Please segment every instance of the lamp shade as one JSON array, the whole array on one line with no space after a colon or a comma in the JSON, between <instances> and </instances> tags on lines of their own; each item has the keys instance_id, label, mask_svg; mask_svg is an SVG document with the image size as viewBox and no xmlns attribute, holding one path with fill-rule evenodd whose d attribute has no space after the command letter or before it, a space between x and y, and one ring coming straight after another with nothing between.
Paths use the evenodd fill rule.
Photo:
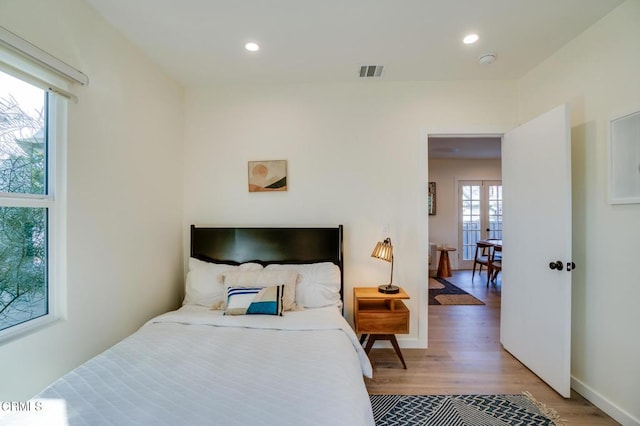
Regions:
<instances>
[{"instance_id":1,"label":"lamp shade","mask_svg":"<svg viewBox=\"0 0 640 426\"><path fill-rule=\"evenodd\" d=\"M383 242L378 242L375 247L370 257L372 257L389 262L392 262L393 256L393 247L390 238L386 238Z\"/></svg>"}]
</instances>

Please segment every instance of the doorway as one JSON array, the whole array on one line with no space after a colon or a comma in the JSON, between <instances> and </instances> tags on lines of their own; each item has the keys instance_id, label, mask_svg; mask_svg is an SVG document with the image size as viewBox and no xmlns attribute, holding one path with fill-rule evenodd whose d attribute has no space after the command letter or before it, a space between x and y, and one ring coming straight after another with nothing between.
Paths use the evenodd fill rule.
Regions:
<instances>
[{"instance_id":1,"label":"doorway","mask_svg":"<svg viewBox=\"0 0 640 426\"><path fill-rule=\"evenodd\" d=\"M502 200L501 181L502 177L501 144L502 137L498 135L443 135L433 136L429 135L427 157L429 182L434 182L437 189L437 208L435 214L428 216L429 232L429 243L440 246L444 245L457 248L455 252L450 253L451 269L471 269L472 263L466 262L470 249L475 250L475 242L482 237L483 230L497 225L489 225L490 222L499 220L501 230L501 212ZM464 225L460 218L465 203L460 196L460 186L462 182L479 182L478 191L482 191L482 182L486 183L488 188L493 186L494 193L482 197L480 192L468 195L476 200L470 200L468 207L472 208L471 202L476 203L473 208L480 209L480 203L486 203L486 214L481 214L480 210L468 211L468 222L476 221L473 227L478 227L479 234L475 235L467 234L472 239L464 243L461 237ZM493 200L493 213L490 212L489 199ZM482 216L486 216L484 229L481 220ZM497 186L501 186L499 192L495 191Z\"/></svg>"},{"instance_id":2,"label":"doorway","mask_svg":"<svg viewBox=\"0 0 640 426\"><path fill-rule=\"evenodd\" d=\"M429 230L429 242L436 245L445 245L456 248L455 252L449 253L454 276L446 279L463 290L484 301L486 305L452 306L430 306L439 310L455 310L462 315L466 312L475 315L496 315L496 321L500 322L501 277L496 284L486 286L486 268L482 271L481 279L476 272L475 280L470 279L476 240L483 238L500 238L502 226L502 176L501 135L429 135L427 155L428 181L435 183L437 190L437 208L435 214L428 216ZM473 339L482 334L465 334L466 344L474 344ZM439 324L430 322L428 336L436 336L435 331Z\"/></svg>"},{"instance_id":3,"label":"doorway","mask_svg":"<svg viewBox=\"0 0 640 426\"><path fill-rule=\"evenodd\" d=\"M571 314L572 274L566 274L575 268L571 260L572 245L571 224L571 135L569 107L564 103L506 132L501 139L502 178L506 196L503 201L505 213L503 243L508 251L503 254L507 264L501 268L502 281L507 284L501 287L500 340L504 348L540 377L564 397L570 397L571 369ZM428 134L427 176L432 179L435 169L430 155L432 134ZM432 221L429 217L426 236L431 243L434 235ZM540 250L538 245L526 244L530 241L545 241L545 250ZM532 228L531 223L544 224ZM546 173L539 173L542 164ZM457 150L453 148L446 148L450 153ZM536 202L543 198L547 203ZM541 303L532 303L533 299ZM527 274L520 273L527 269Z\"/></svg>"}]
</instances>

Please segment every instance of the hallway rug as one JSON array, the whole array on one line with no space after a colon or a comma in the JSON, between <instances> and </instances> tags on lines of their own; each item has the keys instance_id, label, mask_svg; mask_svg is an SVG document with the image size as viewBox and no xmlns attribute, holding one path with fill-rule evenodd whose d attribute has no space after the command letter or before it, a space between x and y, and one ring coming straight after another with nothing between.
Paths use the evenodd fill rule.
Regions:
<instances>
[{"instance_id":1,"label":"hallway rug","mask_svg":"<svg viewBox=\"0 0 640 426\"><path fill-rule=\"evenodd\" d=\"M370 395L373 411L376 426L403 426L407 425L438 426L448 425L457 426L499 426L522 425L560 426L566 424L554 410L535 400L529 392L523 392L522 394L508 395Z\"/></svg>"},{"instance_id":2,"label":"hallway rug","mask_svg":"<svg viewBox=\"0 0 640 426\"><path fill-rule=\"evenodd\" d=\"M428 305L484 305L485 303L463 290L459 288L445 279L437 277L433 278L429 277L429 286Z\"/></svg>"}]
</instances>

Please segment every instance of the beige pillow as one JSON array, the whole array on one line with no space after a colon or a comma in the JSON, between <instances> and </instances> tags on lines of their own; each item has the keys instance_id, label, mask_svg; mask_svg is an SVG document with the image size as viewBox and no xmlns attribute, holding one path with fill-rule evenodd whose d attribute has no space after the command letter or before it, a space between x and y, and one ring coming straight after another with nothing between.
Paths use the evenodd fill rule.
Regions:
<instances>
[{"instance_id":1,"label":"beige pillow","mask_svg":"<svg viewBox=\"0 0 640 426\"><path fill-rule=\"evenodd\" d=\"M295 298L296 300L296 286L298 279L298 272L291 270L282 270L266 271L229 271L223 273L223 281L225 288L225 295L229 287L238 286L260 286L265 287L279 285L284 285L283 305L285 311L296 309Z\"/></svg>"}]
</instances>

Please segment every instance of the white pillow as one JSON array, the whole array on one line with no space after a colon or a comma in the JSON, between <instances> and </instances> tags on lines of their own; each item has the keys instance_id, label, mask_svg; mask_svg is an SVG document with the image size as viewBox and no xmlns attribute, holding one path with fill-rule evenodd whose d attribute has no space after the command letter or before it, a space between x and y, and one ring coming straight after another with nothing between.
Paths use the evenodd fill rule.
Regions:
<instances>
[{"instance_id":1,"label":"white pillow","mask_svg":"<svg viewBox=\"0 0 640 426\"><path fill-rule=\"evenodd\" d=\"M238 266L218 263L206 262L193 258L189 258L189 269L186 280L185 289L185 298L182 305L198 305L210 307L221 303L225 297L225 289L222 280L222 275L225 271L240 270L254 271L263 269L262 265L255 263L246 263Z\"/></svg>"},{"instance_id":2,"label":"white pillow","mask_svg":"<svg viewBox=\"0 0 640 426\"><path fill-rule=\"evenodd\" d=\"M260 271L264 269L264 268L261 264L257 263L253 263L249 262L250 263L245 263L238 265L237 269L240 271Z\"/></svg>"},{"instance_id":3,"label":"white pillow","mask_svg":"<svg viewBox=\"0 0 640 426\"><path fill-rule=\"evenodd\" d=\"M310 308L315 308L327 306L342 306L340 295L341 277L339 267L333 263L329 262L320 262L322 263L300 264L271 264L266 266L265 271L280 270L295 270L299 276L298 284L296 288L296 303L299 307Z\"/></svg>"},{"instance_id":4,"label":"white pillow","mask_svg":"<svg viewBox=\"0 0 640 426\"><path fill-rule=\"evenodd\" d=\"M223 273L224 293L226 293L229 287L257 286L264 287L279 285L284 285L283 306L285 311L296 309L296 286L298 279L298 275L295 270L271 271L239 271L227 271Z\"/></svg>"}]
</instances>

